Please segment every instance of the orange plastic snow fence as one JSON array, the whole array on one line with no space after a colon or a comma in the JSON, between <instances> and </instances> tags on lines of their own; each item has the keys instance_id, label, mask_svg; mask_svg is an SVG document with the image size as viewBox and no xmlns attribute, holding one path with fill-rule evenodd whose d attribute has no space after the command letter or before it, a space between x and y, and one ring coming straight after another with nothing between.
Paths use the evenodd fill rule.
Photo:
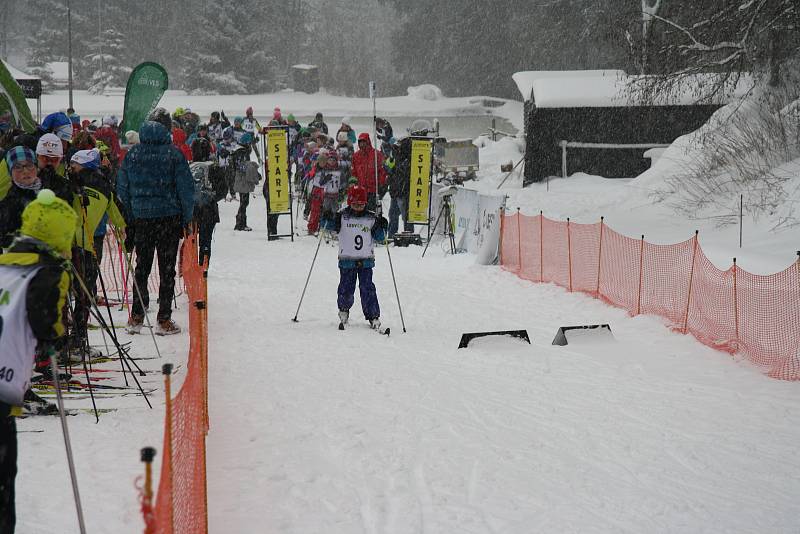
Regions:
<instances>
[{"instance_id":1,"label":"orange plastic snow fence","mask_svg":"<svg viewBox=\"0 0 800 534\"><path fill-rule=\"evenodd\" d=\"M504 217L501 224L500 255L502 268L532 282L551 282L573 291L582 292L628 311L631 315L654 314L665 318L674 330L691 334L708 346L731 353L741 354L772 377L787 380L800 380L800 258L784 271L766 276L748 273L734 264L725 271L718 269L704 254L696 235L687 241L669 245L658 245L619 234L600 221L594 224L579 224L548 219L542 215L526 216L518 213Z\"/></svg>"},{"instance_id":2,"label":"orange plastic snow fence","mask_svg":"<svg viewBox=\"0 0 800 534\"><path fill-rule=\"evenodd\" d=\"M206 436L209 428L208 411L208 380L207 365L208 361L207 292L204 270L198 263L196 233L184 239L181 253L182 271L190 304L189 323L190 342L187 375L178 393L171 400L167 391L167 410L161 460L161 472L154 512L155 528L154 532L158 534L207 534L206 443Z\"/></svg>"}]
</instances>

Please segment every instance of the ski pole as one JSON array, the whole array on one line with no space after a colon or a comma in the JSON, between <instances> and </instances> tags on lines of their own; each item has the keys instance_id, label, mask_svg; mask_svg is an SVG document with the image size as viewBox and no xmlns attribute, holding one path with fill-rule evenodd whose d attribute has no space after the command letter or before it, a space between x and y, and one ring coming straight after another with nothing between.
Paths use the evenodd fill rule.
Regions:
<instances>
[{"instance_id":1,"label":"ski pole","mask_svg":"<svg viewBox=\"0 0 800 534\"><path fill-rule=\"evenodd\" d=\"M398 305L403 331L405 334L407 331L405 325L397 286L389 246L387 241L385 241L386 250L389 261L391 274L392 276L394 288Z\"/></svg>"},{"instance_id":2,"label":"ski pole","mask_svg":"<svg viewBox=\"0 0 800 534\"><path fill-rule=\"evenodd\" d=\"M142 387L131 366L131 361L142 376L146 375L130 357L124 347L117 340L115 332L110 330L95 302L94 308L90 309L93 313L99 324L107 331L114 342L118 350L120 359L128 366L128 370L149 407L152 409L152 405ZM87 287L82 279L78 276L79 285L86 295L90 295ZM90 385L88 370L84 369L87 375L87 381ZM74 275L78 275L73 265L72 266ZM90 386L90 396L91 394L91 384ZM85 368L85 360L84 365Z\"/></svg>"},{"instance_id":3,"label":"ski pole","mask_svg":"<svg viewBox=\"0 0 800 534\"><path fill-rule=\"evenodd\" d=\"M298 317L301 305L309 282L322 240L322 235L323 233L320 229L319 234L318 243L316 249L303 290L301 296L294 318L291 320L294 322L298 322Z\"/></svg>"},{"instance_id":4,"label":"ski pole","mask_svg":"<svg viewBox=\"0 0 800 534\"><path fill-rule=\"evenodd\" d=\"M79 527L81 534L85 534L86 532L77 479L71 445L61 391L55 354L50 354L50 363L55 385L57 401L61 423L67 457L76 508Z\"/></svg>"},{"instance_id":5,"label":"ski pole","mask_svg":"<svg viewBox=\"0 0 800 534\"><path fill-rule=\"evenodd\" d=\"M100 269L99 262L96 262L98 270L98 276L103 296L105 300L110 326L116 335L116 326L114 322L110 307L110 303L108 300L108 296L102 273ZM126 387L129 385L125 369L124 363L121 356L120 359L120 363ZM105 342L105 333L101 330L103 333L104 344ZM111 256L113 259L113 254Z\"/></svg>"},{"instance_id":6,"label":"ski pole","mask_svg":"<svg viewBox=\"0 0 800 534\"><path fill-rule=\"evenodd\" d=\"M134 272L134 276L131 277L134 283L133 284L134 291L139 295L139 300L142 306L144 303L141 290L135 275L135 272L132 266L132 259L130 255L129 256L125 250L125 255L127 259L127 267L128 273ZM143 306L143 310L144 318L150 331L151 335L158 357L162 358L158 345L156 341L153 327L148 315ZM131 311L133 306L130 307Z\"/></svg>"},{"instance_id":7,"label":"ski pole","mask_svg":"<svg viewBox=\"0 0 800 534\"><path fill-rule=\"evenodd\" d=\"M379 206L379 195L378 191L379 187L378 168L378 157L377 148L378 144L377 133L376 97L376 85L374 81L369 81L369 90L373 103L373 139L375 142L376 147L373 147L374 161L375 187L375 213L379 215L381 214L382 210Z\"/></svg>"}]
</instances>

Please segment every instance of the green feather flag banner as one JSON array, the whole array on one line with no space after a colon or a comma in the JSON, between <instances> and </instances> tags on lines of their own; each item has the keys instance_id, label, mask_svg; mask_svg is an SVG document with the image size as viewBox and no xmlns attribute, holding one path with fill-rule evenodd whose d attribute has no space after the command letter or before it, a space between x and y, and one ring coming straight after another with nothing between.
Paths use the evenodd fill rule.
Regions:
<instances>
[{"instance_id":1,"label":"green feather flag banner","mask_svg":"<svg viewBox=\"0 0 800 534\"><path fill-rule=\"evenodd\" d=\"M0 113L7 111L11 112L13 116L15 124L27 132L32 132L36 129L36 124L32 116L23 92L19 85L2 62L0 62Z\"/></svg>"},{"instance_id":2,"label":"green feather flag banner","mask_svg":"<svg viewBox=\"0 0 800 534\"><path fill-rule=\"evenodd\" d=\"M168 75L166 71L161 65L151 62L144 62L134 68L129 77L126 88L123 117L122 131L138 131L148 115L157 105L168 86Z\"/></svg>"}]
</instances>

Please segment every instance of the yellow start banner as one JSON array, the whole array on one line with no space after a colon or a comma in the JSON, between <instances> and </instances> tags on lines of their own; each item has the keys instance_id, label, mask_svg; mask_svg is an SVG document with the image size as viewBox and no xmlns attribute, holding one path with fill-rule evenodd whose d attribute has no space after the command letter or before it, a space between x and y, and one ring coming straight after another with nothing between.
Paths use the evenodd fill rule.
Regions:
<instances>
[{"instance_id":1,"label":"yellow start banner","mask_svg":"<svg viewBox=\"0 0 800 534\"><path fill-rule=\"evenodd\" d=\"M407 221L411 223L426 224L430 223L428 217L430 198L432 141L421 139L412 141L411 162L409 192L408 215Z\"/></svg>"},{"instance_id":2,"label":"yellow start banner","mask_svg":"<svg viewBox=\"0 0 800 534\"><path fill-rule=\"evenodd\" d=\"M289 172L287 130L280 128L268 129L266 142L267 147L269 207L268 212L274 214L290 213L290 185Z\"/></svg>"}]
</instances>

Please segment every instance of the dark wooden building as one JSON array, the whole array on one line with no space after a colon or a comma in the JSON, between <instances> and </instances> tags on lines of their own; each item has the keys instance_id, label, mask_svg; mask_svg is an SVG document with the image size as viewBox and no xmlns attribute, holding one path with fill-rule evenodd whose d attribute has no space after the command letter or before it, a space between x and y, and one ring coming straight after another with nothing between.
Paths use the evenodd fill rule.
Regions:
<instances>
[{"instance_id":1,"label":"dark wooden building","mask_svg":"<svg viewBox=\"0 0 800 534\"><path fill-rule=\"evenodd\" d=\"M640 103L632 96L631 83L637 78L620 71L536 71L516 73L513 77L524 97L526 144L524 185L541 181L550 176L566 176L578 172L608 177L635 177L648 168L649 162L642 155L650 146L667 145L677 138L698 129L724 102L700 105L693 102L694 91L689 88L682 94L651 103ZM613 147L608 145L640 145L628 148Z\"/></svg>"}]
</instances>

